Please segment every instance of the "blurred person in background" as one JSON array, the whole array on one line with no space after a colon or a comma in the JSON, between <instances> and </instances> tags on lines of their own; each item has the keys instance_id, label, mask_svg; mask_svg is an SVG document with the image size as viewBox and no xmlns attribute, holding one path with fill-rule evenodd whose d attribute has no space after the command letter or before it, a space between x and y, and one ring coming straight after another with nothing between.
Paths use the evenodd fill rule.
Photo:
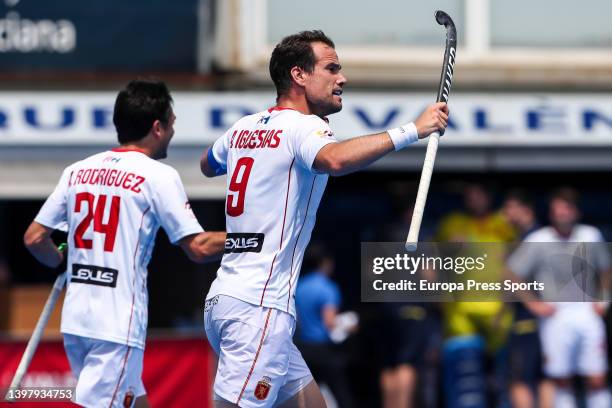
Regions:
<instances>
[{"instance_id":1,"label":"blurred person in background","mask_svg":"<svg viewBox=\"0 0 612 408\"><path fill-rule=\"evenodd\" d=\"M506 363L505 347L512 322L512 311L508 309L502 301L479 301L467 299L464 301L442 303L444 342L443 357L446 406L450 408L473 407L488 407L504 404L504 394ZM480 184L474 183L465 186L463 193L464 211L454 212L443 218L435 241L444 242L488 243L485 247L488 257L483 279L495 281L501 278L504 268L504 248L500 246L493 246L489 243L507 243L513 241L516 235L514 228L507 222L501 212L492 210L493 198L489 190ZM489 402L487 364L493 367L493 402ZM468 251L477 245L465 247Z\"/></svg>"},{"instance_id":2,"label":"blurred person in background","mask_svg":"<svg viewBox=\"0 0 612 408\"><path fill-rule=\"evenodd\" d=\"M164 82L149 80L131 81L117 96L113 118L120 146L76 162L65 169L58 184L26 231L23 243L38 261L49 267L57 267L64 259L65 254L54 245L51 235L55 229L68 231L67 286L61 320L64 347L73 373L77 380L74 402L87 407L114 407L149 406L141 378L147 323L148 300L147 287L147 269L159 226L163 227L172 243L179 245L193 261L202 262L223 252L225 232L204 232L191 210L177 170L157 161L166 157L167 148L174 133L174 115L171 96Z\"/></svg>"},{"instance_id":3,"label":"blurred person in background","mask_svg":"<svg viewBox=\"0 0 612 408\"><path fill-rule=\"evenodd\" d=\"M305 274L298 282L296 293L296 308L298 320L298 327L296 333L296 343L317 382L326 384L330 389L340 408L349 408L354 406L352 395L347 377L347 358L342 349L332 341L331 334L336 330L340 329L338 316L341 305L342 298L339 286L331 279L334 273L335 263L333 256L320 244L311 245L307 252L303 267ZM342 329L351 332L357 329L356 324Z\"/></svg>"},{"instance_id":4,"label":"blurred person in background","mask_svg":"<svg viewBox=\"0 0 612 408\"><path fill-rule=\"evenodd\" d=\"M502 208L502 214L506 219L516 230L519 239L521 240L540 227L536 215L534 203L531 197L526 191L519 189L513 189L505 196Z\"/></svg>"},{"instance_id":5,"label":"blurred person in background","mask_svg":"<svg viewBox=\"0 0 612 408\"><path fill-rule=\"evenodd\" d=\"M436 407L439 364L440 332L440 319L438 307L435 303L415 302L383 302L377 308L377 317L380 321L382 332L386 334L380 338L375 346L381 349L382 369L380 375L380 382L383 408ZM383 226L375 235L376 241L383 242L404 242L412 219L415 197L400 195L392 201L401 205L395 210L396 216L392 222ZM424 241L428 241L433 233L425 224L420 230ZM435 280L433 276L426 276L430 280ZM400 190L405 191L404 185Z\"/></svg>"},{"instance_id":6,"label":"blurred person in background","mask_svg":"<svg viewBox=\"0 0 612 408\"><path fill-rule=\"evenodd\" d=\"M542 369L543 361L537 321L537 316L533 315L522 303L518 302L514 304L514 320L508 343L509 375L509 395L512 407L519 408L552 407L553 389L551 382L544 378ZM506 195L502 208L502 212L509 223L515 227L521 240L540 227L536 215L535 208L532 198L523 190L516 189L511 191Z\"/></svg>"},{"instance_id":7,"label":"blurred person in background","mask_svg":"<svg viewBox=\"0 0 612 408\"><path fill-rule=\"evenodd\" d=\"M533 301L524 303L539 319L540 335L544 357L544 373L555 382L554 408L573 408L578 406L573 389L573 376L580 375L586 379L586 408L609 408L612 404L606 381L607 366L606 353L606 336L602 316L606 307L598 302L574 301L556 302ZM523 281L532 280L550 283L543 295L549 298L555 298L555 282L564 276L575 277L575 260L584 263L587 259L578 259L574 250L588 243L604 243L603 235L596 227L578 223L580 216L577 191L567 188L562 188L553 193L549 202L550 225L536 230L528 235L522 245L508 258L508 268L514 276ZM589 252L588 264L603 278L610 276L610 258L605 245L592 245L587 247ZM575 254L571 257L563 257L564 252L570 251Z\"/></svg>"},{"instance_id":8,"label":"blurred person in background","mask_svg":"<svg viewBox=\"0 0 612 408\"><path fill-rule=\"evenodd\" d=\"M215 406L236 406L241 404L260 407L278 405L315 407L324 405L321 393L293 339L296 324L295 291L303 256L314 226L317 212L329 175L340 176L362 169L391 152L400 150L437 130L447 127L448 109L445 103L431 104L413 122L379 133L338 141L328 123L328 116L341 111L343 88L346 82L333 41L322 32L315 29L288 36L275 46L270 59L269 70L277 92L276 106L242 118L233 125L203 153L200 164L202 173L208 178L228 174L226 216L229 244L214 281L206 297L204 320L208 341L219 357L214 389Z\"/></svg>"},{"instance_id":9,"label":"blurred person in background","mask_svg":"<svg viewBox=\"0 0 612 408\"><path fill-rule=\"evenodd\" d=\"M411 303L389 302L381 305L382 314L380 317L383 321L382 326L384 335L380 339L378 346L382 348L383 366L380 377L380 383L384 408L435 407L435 391L431 389L436 385L436 378L431 376L430 366L437 363L439 342L438 329L439 319L435 305L427 303Z\"/></svg>"},{"instance_id":10,"label":"blurred person in background","mask_svg":"<svg viewBox=\"0 0 612 408\"><path fill-rule=\"evenodd\" d=\"M438 242L511 242L516 236L516 232L505 218L501 211L493 210L493 198L490 189L479 183L468 183L463 189L462 193L464 210L452 212L440 221L439 228L435 237Z\"/></svg>"}]
</instances>

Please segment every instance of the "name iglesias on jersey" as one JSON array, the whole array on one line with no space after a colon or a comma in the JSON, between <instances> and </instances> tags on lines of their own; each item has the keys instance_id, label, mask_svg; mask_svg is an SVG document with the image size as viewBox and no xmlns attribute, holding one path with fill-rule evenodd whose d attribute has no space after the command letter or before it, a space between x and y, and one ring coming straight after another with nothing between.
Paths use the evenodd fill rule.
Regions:
<instances>
[{"instance_id":1,"label":"name iglesias on jersey","mask_svg":"<svg viewBox=\"0 0 612 408\"><path fill-rule=\"evenodd\" d=\"M230 148L241 149L275 148L277 148L280 144L280 138L279 136L282 132L282 130L272 129L260 129L252 130L245 129L241 130L235 130L232 135L230 143Z\"/></svg>"}]
</instances>

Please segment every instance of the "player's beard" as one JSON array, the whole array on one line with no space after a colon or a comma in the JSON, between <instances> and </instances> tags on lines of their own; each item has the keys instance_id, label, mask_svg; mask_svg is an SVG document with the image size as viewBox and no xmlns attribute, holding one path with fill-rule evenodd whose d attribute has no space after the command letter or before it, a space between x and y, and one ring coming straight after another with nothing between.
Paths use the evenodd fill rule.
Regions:
<instances>
[{"instance_id":1,"label":"player's beard","mask_svg":"<svg viewBox=\"0 0 612 408\"><path fill-rule=\"evenodd\" d=\"M334 95L331 95L331 98L322 99L316 100L309 99L308 103L310 107L310 111L314 114L320 117L324 117L341 111L342 107L342 101L334 101Z\"/></svg>"},{"instance_id":2,"label":"player's beard","mask_svg":"<svg viewBox=\"0 0 612 408\"><path fill-rule=\"evenodd\" d=\"M165 159L167 156L168 145L164 145L160 152L160 159Z\"/></svg>"},{"instance_id":3,"label":"player's beard","mask_svg":"<svg viewBox=\"0 0 612 408\"><path fill-rule=\"evenodd\" d=\"M167 157L167 153L169 146L174 134L173 130L172 133L166 133L163 138L159 141L159 145L158 149L156 153L156 159L164 159ZM169 132L172 130L167 130L165 131Z\"/></svg>"},{"instance_id":4,"label":"player's beard","mask_svg":"<svg viewBox=\"0 0 612 408\"><path fill-rule=\"evenodd\" d=\"M164 143L165 144L160 145L155 154L155 157L153 157L157 160L164 159L167 157L167 152L169 144L169 139L168 142Z\"/></svg>"}]
</instances>

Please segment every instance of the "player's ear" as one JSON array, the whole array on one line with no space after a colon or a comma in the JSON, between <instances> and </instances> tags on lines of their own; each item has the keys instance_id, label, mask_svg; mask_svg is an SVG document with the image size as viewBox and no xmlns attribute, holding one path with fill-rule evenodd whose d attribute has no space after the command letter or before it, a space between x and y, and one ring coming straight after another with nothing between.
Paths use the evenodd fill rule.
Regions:
<instances>
[{"instance_id":1,"label":"player's ear","mask_svg":"<svg viewBox=\"0 0 612 408\"><path fill-rule=\"evenodd\" d=\"M156 135L160 135L162 131L163 126L160 120L155 120L152 126L152 132Z\"/></svg>"},{"instance_id":2,"label":"player's ear","mask_svg":"<svg viewBox=\"0 0 612 408\"><path fill-rule=\"evenodd\" d=\"M292 80L298 84L298 85L303 86L305 85L306 77L306 72L301 68L297 66L295 66L291 68L290 73Z\"/></svg>"}]
</instances>

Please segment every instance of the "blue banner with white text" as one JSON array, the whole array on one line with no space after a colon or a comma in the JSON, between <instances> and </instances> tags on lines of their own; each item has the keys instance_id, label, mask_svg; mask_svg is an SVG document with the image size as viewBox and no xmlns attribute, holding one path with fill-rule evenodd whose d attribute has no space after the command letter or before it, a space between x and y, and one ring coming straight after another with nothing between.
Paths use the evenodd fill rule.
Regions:
<instances>
[{"instance_id":1,"label":"blue banner with white text","mask_svg":"<svg viewBox=\"0 0 612 408\"><path fill-rule=\"evenodd\" d=\"M198 20L197 16L198 0L177 0L173 1L151 0L94 0L90 1L58 0L50 2L27 0L7 0L0 4L0 72L37 72L44 71L63 72L94 71L98 72L149 71L195 72L197 65Z\"/></svg>"}]
</instances>

